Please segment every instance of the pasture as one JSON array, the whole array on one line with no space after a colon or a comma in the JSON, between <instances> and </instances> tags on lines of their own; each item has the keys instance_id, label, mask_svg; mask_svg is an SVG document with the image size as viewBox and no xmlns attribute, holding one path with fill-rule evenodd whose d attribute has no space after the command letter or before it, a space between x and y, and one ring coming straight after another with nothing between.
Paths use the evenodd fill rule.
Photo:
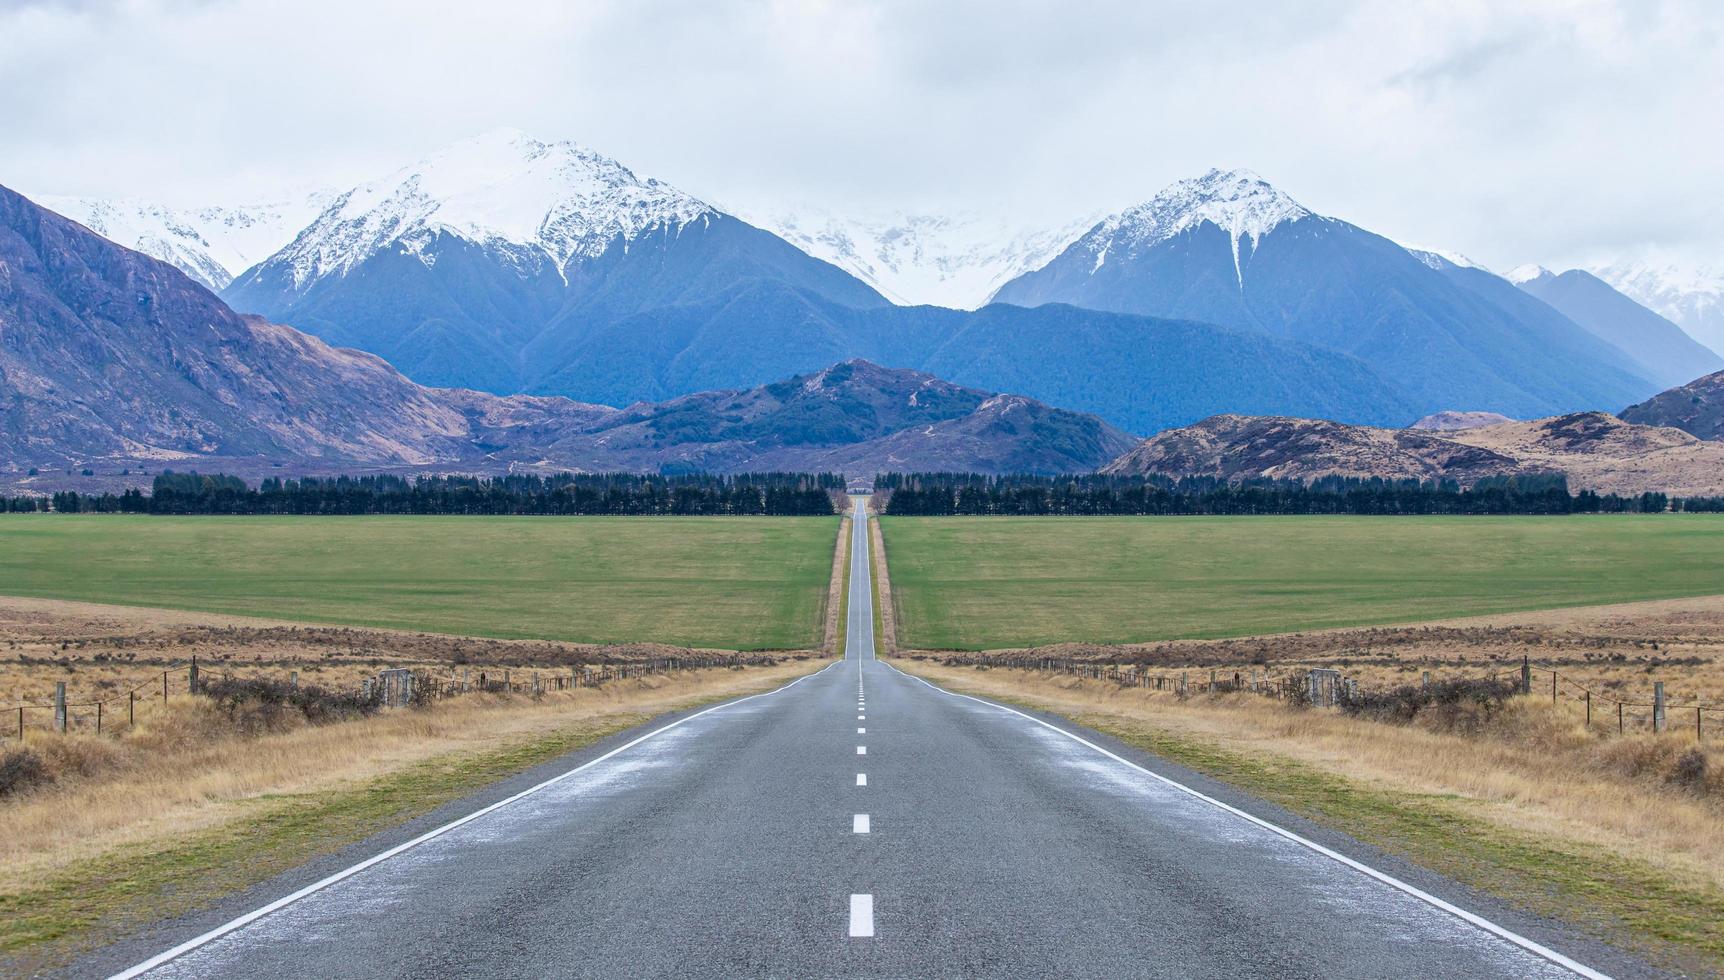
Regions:
<instances>
[{"instance_id":1,"label":"pasture","mask_svg":"<svg viewBox=\"0 0 1724 980\"><path fill-rule=\"evenodd\" d=\"M1724 516L1671 514L1556 517L1124 517L1120 518L886 517L882 521L901 646L926 649L987 649L1067 642L1126 643L1178 638L1211 638L1724 593Z\"/></svg>"},{"instance_id":2,"label":"pasture","mask_svg":"<svg viewBox=\"0 0 1724 980\"><path fill-rule=\"evenodd\" d=\"M11 515L0 518L0 594L166 608L502 638L535 638L591 643L656 642L681 646L744 649L810 649L820 644L838 518L384 517L154 517L111 515Z\"/></svg>"}]
</instances>

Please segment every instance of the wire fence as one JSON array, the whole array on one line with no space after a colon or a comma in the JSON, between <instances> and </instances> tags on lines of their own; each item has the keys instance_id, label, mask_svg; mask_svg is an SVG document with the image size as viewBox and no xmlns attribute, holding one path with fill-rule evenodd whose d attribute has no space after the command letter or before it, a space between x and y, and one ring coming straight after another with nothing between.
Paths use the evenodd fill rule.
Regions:
<instances>
[{"instance_id":1,"label":"wire fence","mask_svg":"<svg viewBox=\"0 0 1724 980\"><path fill-rule=\"evenodd\" d=\"M467 694L540 697L553 692L600 687L608 683L700 669L774 665L783 658L770 655L668 657L550 669L505 667L461 668L459 675L422 667L384 669L354 685L343 685L330 690L357 696L363 704L379 709L420 705ZM22 699L0 707L0 741L25 739L29 733L71 734L75 733L116 734L136 725L139 705L162 704L178 697L203 696L224 682L271 680L255 672L241 675L200 663L195 658L166 665L156 676L102 698L75 700L68 697L66 681L55 682L53 695L41 700ZM285 679L275 679L293 692L300 688L298 671L289 671Z\"/></svg>"},{"instance_id":2,"label":"wire fence","mask_svg":"<svg viewBox=\"0 0 1724 980\"><path fill-rule=\"evenodd\" d=\"M1208 694L1245 693L1323 707L1339 707L1389 692L1390 688L1371 688L1333 668L1301 667L1277 671L1269 667L1238 669L1208 668L1206 677L1203 671L1152 669L1136 664L1121 664L1053 657L1002 657L954 654L940 657L947 665L1028 670L1114 683L1122 687L1170 692L1180 697ZM1631 731L1667 732L1675 728L1692 730L1697 740L1724 723L1724 704L1706 703L1698 698L1684 700L1668 697L1662 681L1652 682L1650 695L1643 699L1624 698L1597 690L1562 674L1558 668L1524 658L1519 662L1487 665L1491 672L1478 679L1509 684L1523 697L1543 696L1547 690L1553 704L1571 702L1583 711L1586 728L1626 734ZM1427 690L1441 681L1425 670L1419 686Z\"/></svg>"}]
</instances>

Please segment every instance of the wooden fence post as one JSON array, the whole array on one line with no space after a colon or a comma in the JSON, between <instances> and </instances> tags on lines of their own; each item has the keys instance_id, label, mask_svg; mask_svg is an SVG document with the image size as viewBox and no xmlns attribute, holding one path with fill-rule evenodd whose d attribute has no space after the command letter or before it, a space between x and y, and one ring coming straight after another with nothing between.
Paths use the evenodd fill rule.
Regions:
<instances>
[{"instance_id":1,"label":"wooden fence post","mask_svg":"<svg viewBox=\"0 0 1724 980\"><path fill-rule=\"evenodd\" d=\"M103 702L99 701L96 704L97 709L96 724L96 734L101 735L103 716Z\"/></svg>"},{"instance_id":2,"label":"wooden fence post","mask_svg":"<svg viewBox=\"0 0 1724 980\"><path fill-rule=\"evenodd\" d=\"M1590 729L1592 713L1591 702L1591 695L1590 688L1584 692L1585 708L1585 723L1587 728Z\"/></svg>"},{"instance_id":3,"label":"wooden fence post","mask_svg":"<svg viewBox=\"0 0 1724 980\"><path fill-rule=\"evenodd\" d=\"M1531 684L1530 663L1530 659L1529 655L1523 655L1522 676L1522 693L1526 695L1530 695Z\"/></svg>"},{"instance_id":4,"label":"wooden fence post","mask_svg":"<svg viewBox=\"0 0 1724 980\"><path fill-rule=\"evenodd\" d=\"M25 740L25 708L21 705L18 709L18 736L21 743Z\"/></svg>"},{"instance_id":5,"label":"wooden fence post","mask_svg":"<svg viewBox=\"0 0 1724 980\"><path fill-rule=\"evenodd\" d=\"M65 734L68 729L68 714L66 702L66 682L60 681L55 684L54 705L54 727L60 734Z\"/></svg>"},{"instance_id":6,"label":"wooden fence post","mask_svg":"<svg viewBox=\"0 0 1724 980\"><path fill-rule=\"evenodd\" d=\"M297 691L299 687L299 676L298 671L290 671L290 690Z\"/></svg>"},{"instance_id":7,"label":"wooden fence post","mask_svg":"<svg viewBox=\"0 0 1724 980\"><path fill-rule=\"evenodd\" d=\"M162 696L165 703L168 699L169 695L169 688L168 671L164 671L162 677Z\"/></svg>"},{"instance_id":8,"label":"wooden fence post","mask_svg":"<svg viewBox=\"0 0 1724 980\"><path fill-rule=\"evenodd\" d=\"M1557 672L1553 669L1552 674L1551 696L1553 705L1557 703L1558 693L1558 677Z\"/></svg>"},{"instance_id":9,"label":"wooden fence post","mask_svg":"<svg viewBox=\"0 0 1724 980\"><path fill-rule=\"evenodd\" d=\"M128 728L135 727L135 718L136 690L129 693L128 718Z\"/></svg>"},{"instance_id":10,"label":"wooden fence post","mask_svg":"<svg viewBox=\"0 0 1724 980\"><path fill-rule=\"evenodd\" d=\"M1624 734L1624 707L1622 702L1618 701L1618 711L1619 735Z\"/></svg>"},{"instance_id":11,"label":"wooden fence post","mask_svg":"<svg viewBox=\"0 0 1724 980\"><path fill-rule=\"evenodd\" d=\"M1653 729L1655 733L1663 732L1666 727L1666 719L1664 685L1661 681L1654 684Z\"/></svg>"},{"instance_id":12,"label":"wooden fence post","mask_svg":"<svg viewBox=\"0 0 1724 980\"><path fill-rule=\"evenodd\" d=\"M194 694L198 693L199 683L199 671L196 654L194 654L189 668L188 683L188 692Z\"/></svg>"}]
</instances>

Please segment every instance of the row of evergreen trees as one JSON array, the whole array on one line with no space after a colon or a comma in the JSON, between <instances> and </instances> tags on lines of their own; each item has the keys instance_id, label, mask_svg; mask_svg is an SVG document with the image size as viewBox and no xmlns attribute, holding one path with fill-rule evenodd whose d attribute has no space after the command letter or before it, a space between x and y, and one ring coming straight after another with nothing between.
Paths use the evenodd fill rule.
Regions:
<instances>
[{"instance_id":1,"label":"row of evergreen trees","mask_svg":"<svg viewBox=\"0 0 1724 980\"><path fill-rule=\"evenodd\" d=\"M1278 514L1425 515L1540 514L1663 512L1672 506L1666 494L1652 493L1629 497L1583 491L1571 495L1564 475L1550 474L1488 478L1465 490L1454 482L1331 477L1314 480L1260 479L1233 482L1211 477L1166 478L1089 475L1058 477L933 473L882 476L875 486L890 490L887 515L1274 515ZM1676 509L1707 510L1706 500L1698 508L1678 499Z\"/></svg>"},{"instance_id":2,"label":"row of evergreen trees","mask_svg":"<svg viewBox=\"0 0 1724 980\"><path fill-rule=\"evenodd\" d=\"M388 475L324 478L266 479L254 490L237 476L168 472L155 477L150 494L133 489L120 494L83 495L68 491L45 498L14 498L19 509L40 510L50 499L53 511L72 513L107 513L267 515L385 515L389 514L500 515L822 515L834 513L832 492L844 489L842 475L774 473L727 476L698 474L667 476L604 474L514 475L495 477L443 476L404 477Z\"/></svg>"}]
</instances>

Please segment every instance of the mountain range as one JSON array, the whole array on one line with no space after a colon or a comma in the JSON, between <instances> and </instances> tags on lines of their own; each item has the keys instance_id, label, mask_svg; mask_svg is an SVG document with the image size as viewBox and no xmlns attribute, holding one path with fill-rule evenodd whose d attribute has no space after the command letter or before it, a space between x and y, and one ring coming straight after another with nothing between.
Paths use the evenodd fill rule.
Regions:
<instances>
[{"instance_id":1,"label":"mountain range","mask_svg":"<svg viewBox=\"0 0 1724 980\"><path fill-rule=\"evenodd\" d=\"M420 386L374 355L341 348L259 317L239 315L177 268L104 239L0 187L0 466L15 482L32 466L202 466L254 472L352 468L453 468L494 472L527 469L675 471L952 469L1006 472L1087 472L1130 448L1133 438L1093 417L1050 407L1031 399L965 388L924 374L854 361L751 390L709 392L619 409L553 397L511 396Z\"/></svg>"},{"instance_id":2,"label":"mountain range","mask_svg":"<svg viewBox=\"0 0 1724 980\"><path fill-rule=\"evenodd\" d=\"M216 286L231 306L380 357L420 384L620 406L716 390L743 390L857 358L1093 413L1124 430L1147 434L1223 412L1327 417L1349 423L1397 426L1454 406L1521 417L1622 406L1711 369L1716 359L1665 323L1659 344L1632 343L1660 321L1625 298L1544 299L1451 253L1412 250L1340 220L1318 215L1247 171L1218 171L1176 184L1130 210L1040 233L969 218L895 214L850 221L812 208L735 215L575 143L546 143L507 129L452 145L380 179L290 206L185 212L76 200L67 209ZM285 238L282 246L235 274L240 259ZM931 296L977 310L905 304ZM317 212L290 234L291 213Z\"/></svg>"}]
</instances>

